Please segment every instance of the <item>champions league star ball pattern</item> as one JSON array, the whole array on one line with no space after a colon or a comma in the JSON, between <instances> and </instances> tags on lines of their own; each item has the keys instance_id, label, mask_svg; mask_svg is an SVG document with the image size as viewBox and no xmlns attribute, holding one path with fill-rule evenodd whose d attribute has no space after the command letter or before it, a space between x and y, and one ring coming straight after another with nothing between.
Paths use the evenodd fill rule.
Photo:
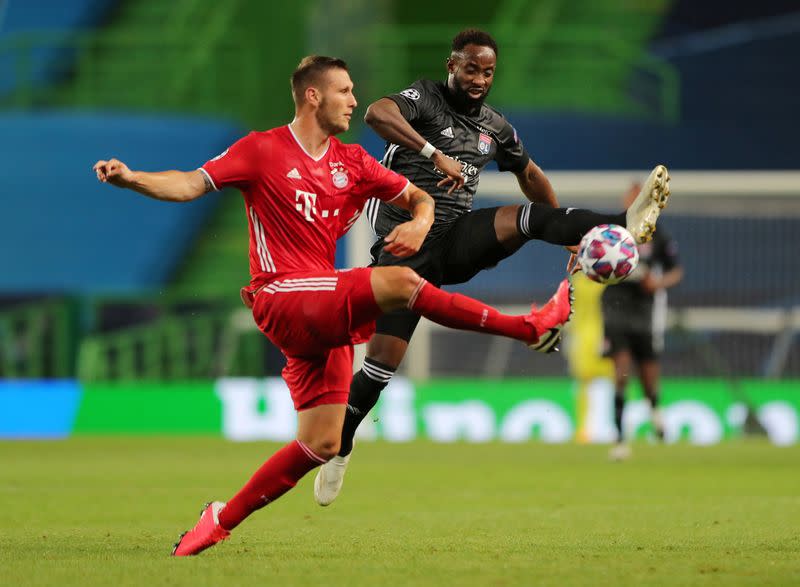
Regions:
<instances>
[{"instance_id":1,"label":"champions league star ball pattern","mask_svg":"<svg viewBox=\"0 0 800 587\"><path fill-rule=\"evenodd\" d=\"M579 264L585 275L594 281L606 284L613 284L621 282L635 269L639 260L639 254L633 237L629 231L621 226L613 224L604 224L595 227L585 234L580 243L577 258Z\"/></svg>"}]
</instances>

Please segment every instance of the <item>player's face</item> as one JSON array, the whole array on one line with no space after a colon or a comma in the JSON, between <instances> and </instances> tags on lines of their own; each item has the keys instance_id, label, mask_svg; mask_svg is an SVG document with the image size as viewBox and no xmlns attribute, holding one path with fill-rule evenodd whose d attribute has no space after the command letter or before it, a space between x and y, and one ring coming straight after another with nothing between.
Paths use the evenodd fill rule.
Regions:
<instances>
[{"instance_id":1,"label":"player's face","mask_svg":"<svg viewBox=\"0 0 800 587\"><path fill-rule=\"evenodd\" d=\"M353 93L353 84L347 71L339 69L332 69L326 72L326 83L321 91L321 97L316 113L317 122L323 130L332 135L348 131L353 111L358 104Z\"/></svg>"},{"instance_id":2,"label":"player's face","mask_svg":"<svg viewBox=\"0 0 800 587\"><path fill-rule=\"evenodd\" d=\"M448 87L453 94L468 105L475 106L481 105L486 98L492 85L496 66L496 55L491 47L470 44L465 46L461 52L453 54L448 60Z\"/></svg>"}]
</instances>

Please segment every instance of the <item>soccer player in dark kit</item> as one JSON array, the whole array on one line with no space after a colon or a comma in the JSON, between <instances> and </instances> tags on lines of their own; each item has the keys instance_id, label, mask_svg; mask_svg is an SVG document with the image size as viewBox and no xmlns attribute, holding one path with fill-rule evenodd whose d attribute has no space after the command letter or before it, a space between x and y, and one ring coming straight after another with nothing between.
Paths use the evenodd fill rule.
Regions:
<instances>
[{"instance_id":1,"label":"soccer player in dark kit","mask_svg":"<svg viewBox=\"0 0 800 587\"><path fill-rule=\"evenodd\" d=\"M371 200L365 210L378 238L372 250L374 266L407 265L436 286L463 283L517 251L529 240L536 239L573 248L587 231L598 224L618 224L626 227L640 244L652 238L656 221L669 196L669 174L662 164L656 167L627 211L619 214L599 214L585 209L559 208L556 195L547 177L526 152L515 130L498 111L484 103L494 79L499 47L487 32L471 29L456 34L447 63L447 82L420 79L404 90L370 104L365 120L387 143L383 165L404 175L432 195L436 203L434 222L418 254L402 259L385 250L383 240L398 225L409 220L408 212L388 203ZM341 489L357 427L371 409L401 363L420 316L402 309L379 317L376 332L368 344L365 362L353 378L339 454L320 468L315 480L314 491L316 502L323 506L334 502ZM473 210L472 206L481 171L493 159L500 170L514 173L529 203ZM559 336L557 332L532 348L544 352L555 350Z\"/></svg>"},{"instance_id":2,"label":"soccer player in dark kit","mask_svg":"<svg viewBox=\"0 0 800 587\"><path fill-rule=\"evenodd\" d=\"M628 381L635 364L643 390L651 409L651 419L657 438L664 438L664 424L659 408L660 353L664 345L664 329L666 321L666 290L679 284L683 277L683 271L679 260L677 243L661 225L651 241L639 246L639 263L632 273L623 282L606 288L603 293L602 304L606 353L614 361L615 383L614 421L617 432L617 442L612 448L609 455L612 460L624 460L630 457L632 451L623 431L623 417ZM634 183L625 195L625 202L629 203L639 192L640 186Z\"/></svg>"}]
</instances>

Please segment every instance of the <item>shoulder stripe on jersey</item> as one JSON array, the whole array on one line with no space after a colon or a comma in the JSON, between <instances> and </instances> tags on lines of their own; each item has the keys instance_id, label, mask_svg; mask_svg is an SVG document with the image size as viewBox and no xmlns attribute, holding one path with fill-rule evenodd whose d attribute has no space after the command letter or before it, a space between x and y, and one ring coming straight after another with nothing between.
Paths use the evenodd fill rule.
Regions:
<instances>
[{"instance_id":1,"label":"shoulder stripe on jersey","mask_svg":"<svg viewBox=\"0 0 800 587\"><path fill-rule=\"evenodd\" d=\"M253 207L250 207L250 214L253 225L253 229L257 245L257 252L259 256L261 269L268 272L276 272L276 267L266 244L265 231L259 220Z\"/></svg>"}]
</instances>

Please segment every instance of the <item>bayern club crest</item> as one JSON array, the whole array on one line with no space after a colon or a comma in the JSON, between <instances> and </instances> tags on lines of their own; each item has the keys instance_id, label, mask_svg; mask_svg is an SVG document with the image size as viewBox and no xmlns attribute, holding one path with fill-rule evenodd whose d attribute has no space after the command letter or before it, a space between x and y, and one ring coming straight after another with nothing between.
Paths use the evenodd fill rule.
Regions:
<instances>
[{"instance_id":1,"label":"bayern club crest","mask_svg":"<svg viewBox=\"0 0 800 587\"><path fill-rule=\"evenodd\" d=\"M487 156L490 152L492 143L492 139L489 135L484 133L480 133L479 138L478 147L478 151L482 154Z\"/></svg>"},{"instance_id":2,"label":"bayern club crest","mask_svg":"<svg viewBox=\"0 0 800 587\"><path fill-rule=\"evenodd\" d=\"M341 162L330 162L332 181L335 187L341 189L347 186L349 182L347 171Z\"/></svg>"}]
</instances>

